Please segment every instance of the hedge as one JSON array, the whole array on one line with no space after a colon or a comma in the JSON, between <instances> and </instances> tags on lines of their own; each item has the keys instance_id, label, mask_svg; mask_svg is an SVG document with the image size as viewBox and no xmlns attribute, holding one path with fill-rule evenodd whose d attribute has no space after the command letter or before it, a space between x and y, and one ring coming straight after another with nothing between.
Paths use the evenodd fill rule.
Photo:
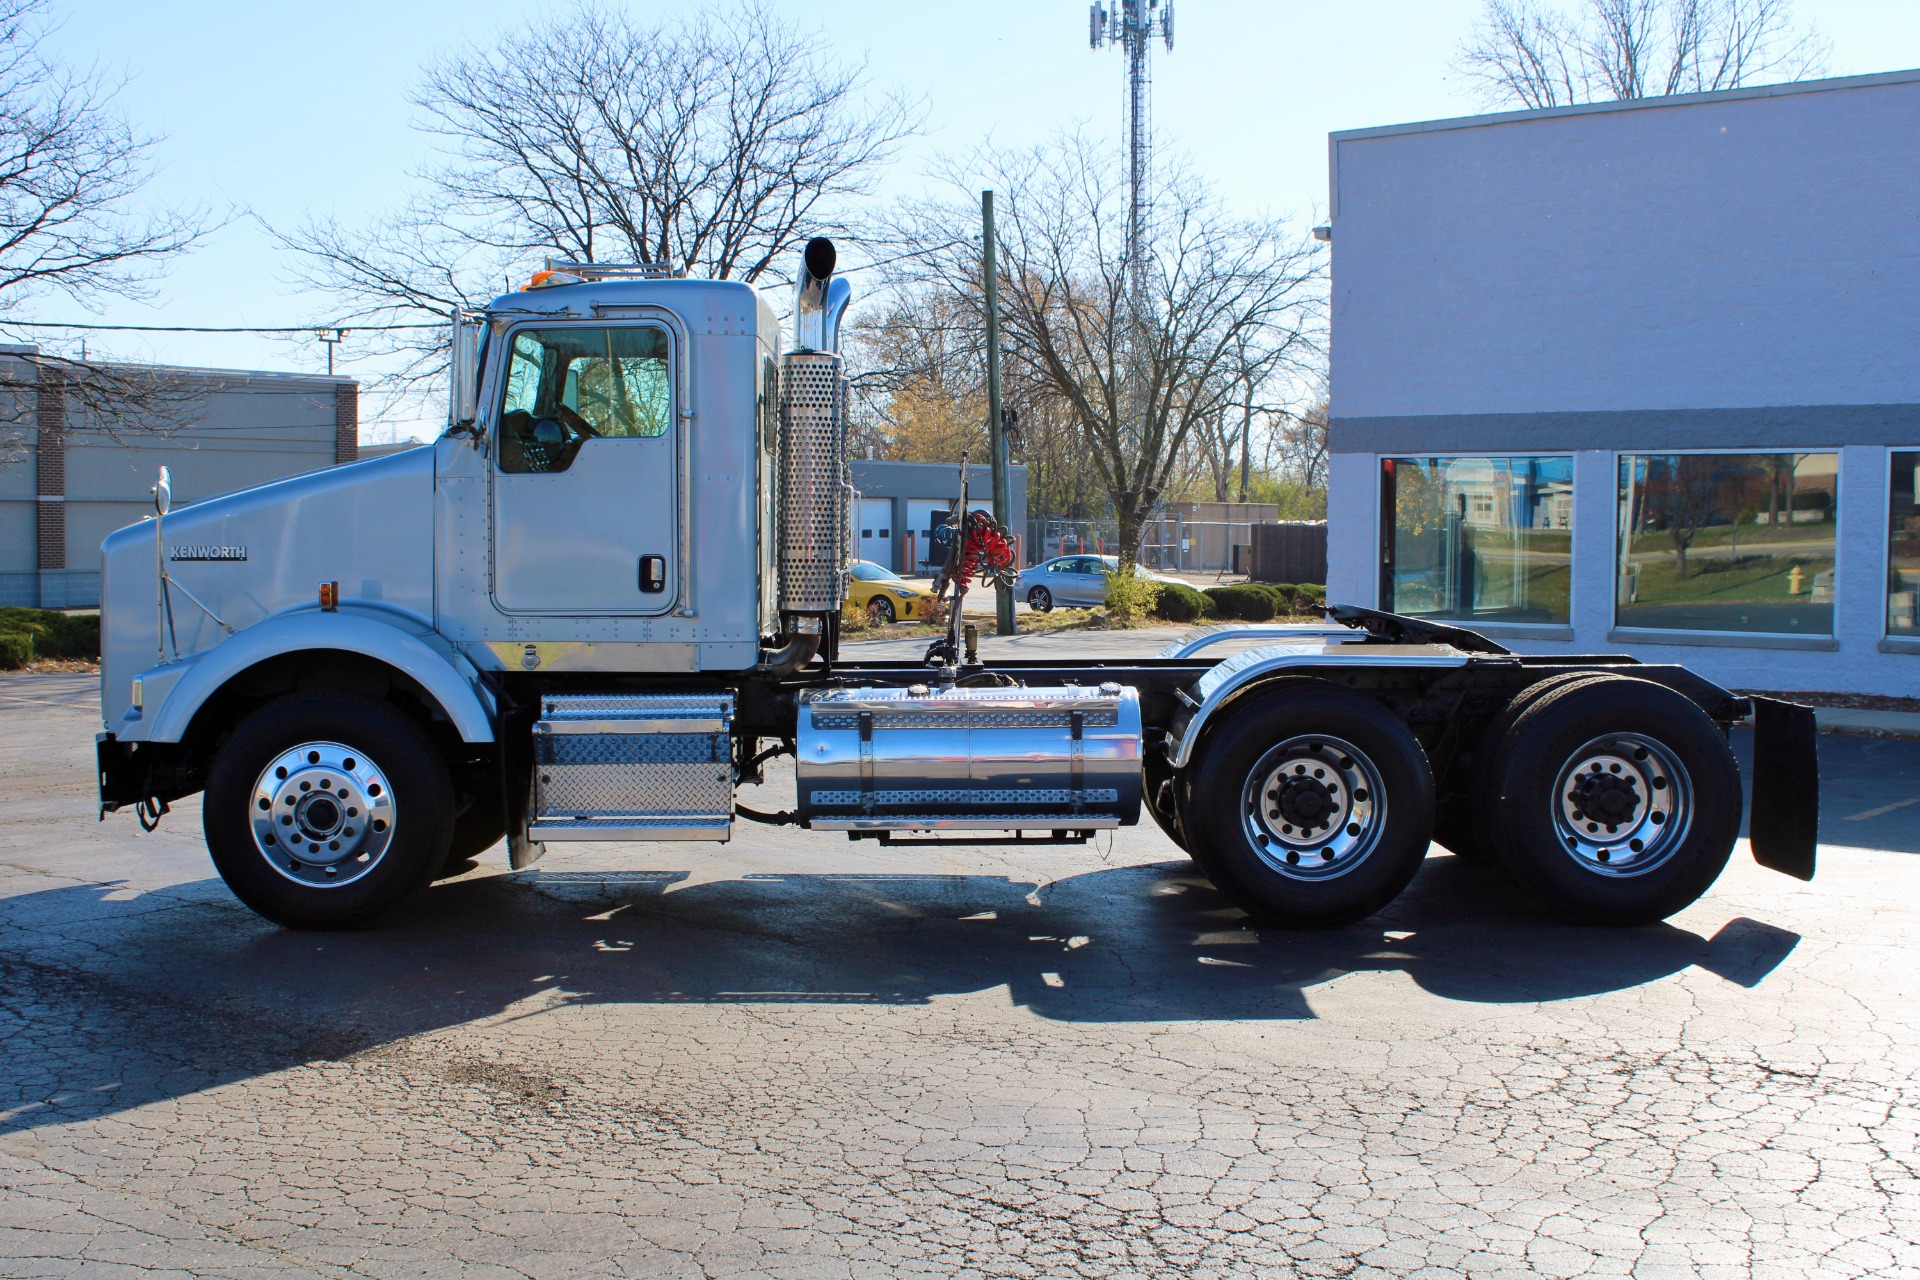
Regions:
<instances>
[{"instance_id":1,"label":"hedge","mask_svg":"<svg viewBox=\"0 0 1920 1280\"><path fill-rule=\"evenodd\" d=\"M58 658L97 660L100 652L100 620L98 614L72 615L44 609L0 607L0 668L17 668L37 659Z\"/></svg>"},{"instance_id":2,"label":"hedge","mask_svg":"<svg viewBox=\"0 0 1920 1280\"><path fill-rule=\"evenodd\" d=\"M1192 587L1179 583L1169 583L1161 585L1154 607L1154 615L1162 619L1178 623L1194 622L1206 616L1209 611L1210 601L1206 595Z\"/></svg>"},{"instance_id":3,"label":"hedge","mask_svg":"<svg viewBox=\"0 0 1920 1280\"><path fill-rule=\"evenodd\" d=\"M1206 589L1205 594L1212 600L1215 610L1221 618L1259 623L1270 620L1279 612L1279 597L1261 584L1246 583Z\"/></svg>"},{"instance_id":4,"label":"hedge","mask_svg":"<svg viewBox=\"0 0 1920 1280\"><path fill-rule=\"evenodd\" d=\"M1205 593L1220 618L1263 623L1276 617L1315 613L1325 604L1325 587L1318 584L1269 584L1248 582L1229 586L1208 588Z\"/></svg>"}]
</instances>

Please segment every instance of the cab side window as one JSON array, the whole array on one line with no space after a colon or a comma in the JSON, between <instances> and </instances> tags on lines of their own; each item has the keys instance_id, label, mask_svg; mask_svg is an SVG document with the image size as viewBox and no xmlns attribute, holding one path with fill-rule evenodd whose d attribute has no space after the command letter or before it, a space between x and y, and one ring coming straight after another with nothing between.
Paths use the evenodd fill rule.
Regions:
<instances>
[{"instance_id":1,"label":"cab side window","mask_svg":"<svg viewBox=\"0 0 1920 1280\"><path fill-rule=\"evenodd\" d=\"M665 436L672 414L670 350L666 333L655 326L629 326L612 328L570 327L516 331L509 353L499 432L500 470L513 473L551 473L569 470L587 439L638 440Z\"/></svg>"}]
</instances>

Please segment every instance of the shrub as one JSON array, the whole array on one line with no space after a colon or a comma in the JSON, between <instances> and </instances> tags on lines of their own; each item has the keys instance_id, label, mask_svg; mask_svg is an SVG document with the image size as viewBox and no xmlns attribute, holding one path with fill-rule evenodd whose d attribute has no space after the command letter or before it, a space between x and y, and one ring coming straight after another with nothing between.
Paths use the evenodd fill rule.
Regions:
<instances>
[{"instance_id":1,"label":"shrub","mask_svg":"<svg viewBox=\"0 0 1920 1280\"><path fill-rule=\"evenodd\" d=\"M1291 584L1259 584L1275 601L1277 616L1288 616L1297 613L1296 588Z\"/></svg>"},{"instance_id":2,"label":"shrub","mask_svg":"<svg viewBox=\"0 0 1920 1280\"><path fill-rule=\"evenodd\" d=\"M11 607L0 609L0 667L18 667L39 658L98 659L100 650L100 620L98 614L70 615L51 610Z\"/></svg>"},{"instance_id":3,"label":"shrub","mask_svg":"<svg viewBox=\"0 0 1920 1280\"><path fill-rule=\"evenodd\" d=\"M1280 609L1279 596L1260 584L1249 583L1209 588L1204 593L1212 602L1216 613L1223 618L1253 622L1270 621Z\"/></svg>"},{"instance_id":4,"label":"shrub","mask_svg":"<svg viewBox=\"0 0 1920 1280\"><path fill-rule=\"evenodd\" d=\"M1122 573L1105 573L1107 610L1113 624L1124 627L1134 626L1154 609L1160 584L1133 571L1133 566L1128 566L1128 572Z\"/></svg>"},{"instance_id":5,"label":"shrub","mask_svg":"<svg viewBox=\"0 0 1920 1280\"><path fill-rule=\"evenodd\" d=\"M22 667L32 661L35 655L32 637L23 631L0 630L0 669L10 669Z\"/></svg>"},{"instance_id":6,"label":"shrub","mask_svg":"<svg viewBox=\"0 0 1920 1280\"><path fill-rule=\"evenodd\" d=\"M1296 606L1303 612L1316 612L1324 607L1326 602L1326 587L1322 584L1310 584L1300 584L1294 587Z\"/></svg>"},{"instance_id":7,"label":"shrub","mask_svg":"<svg viewBox=\"0 0 1920 1280\"><path fill-rule=\"evenodd\" d=\"M1177 623L1187 623L1196 621L1206 616L1210 608L1210 600L1201 591L1181 583L1162 583L1153 608L1154 616Z\"/></svg>"}]
</instances>

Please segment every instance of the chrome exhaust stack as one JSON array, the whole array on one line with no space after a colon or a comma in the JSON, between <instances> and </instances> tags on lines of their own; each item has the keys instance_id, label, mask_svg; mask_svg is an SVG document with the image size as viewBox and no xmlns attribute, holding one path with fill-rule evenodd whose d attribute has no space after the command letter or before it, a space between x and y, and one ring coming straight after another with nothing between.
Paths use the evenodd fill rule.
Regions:
<instances>
[{"instance_id":1,"label":"chrome exhaust stack","mask_svg":"<svg viewBox=\"0 0 1920 1280\"><path fill-rule=\"evenodd\" d=\"M797 636L833 630L845 593L849 478L847 464L846 423L847 384L838 350L840 323L852 295L847 281L833 277L837 254L830 239L816 238L806 245L796 290L793 347L781 358L777 514L778 603L784 636Z\"/></svg>"}]
</instances>

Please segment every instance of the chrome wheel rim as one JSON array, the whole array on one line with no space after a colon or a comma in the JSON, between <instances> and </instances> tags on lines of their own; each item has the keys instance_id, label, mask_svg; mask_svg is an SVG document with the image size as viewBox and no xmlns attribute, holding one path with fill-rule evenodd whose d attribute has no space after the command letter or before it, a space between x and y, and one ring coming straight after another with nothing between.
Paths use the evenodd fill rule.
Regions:
<instances>
[{"instance_id":1,"label":"chrome wheel rim","mask_svg":"<svg viewBox=\"0 0 1920 1280\"><path fill-rule=\"evenodd\" d=\"M250 798L251 829L257 849L279 875L308 887L335 888L356 882L377 867L391 846L395 830L395 804L385 772L358 750L333 742L308 742L277 755L260 774Z\"/></svg>"},{"instance_id":2,"label":"chrome wheel rim","mask_svg":"<svg viewBox=\"0 0 1920 1280\"><path fill-rule=\"evenodd\" d=\"M1656 739L1635 733L1616 733L1593 739L1573 753L1557 775L1551 804L1555 835L1561 848L1587 871L1611 877L1629 877L1647 873L1668 861L1686 838L1694 809L1690 777L1671 749Z\"/></svg>"},{"instance_id":3,"label":"chrome wheel rim","mask_svg":"<svg viewBox=\"0 0 1920 1280\"><path fill-rule=\"evenodd\" d=\"M1381 776L1373 761L1351 743L1324 735L1298 735L1277 744L1260 757L1247 776L1242 795L1243 828L1258 858L1273 871L1295 881L1324 881L1348 874L1364 862L1380 843L1388 806Z\"/></svg>"}]
</instances>

